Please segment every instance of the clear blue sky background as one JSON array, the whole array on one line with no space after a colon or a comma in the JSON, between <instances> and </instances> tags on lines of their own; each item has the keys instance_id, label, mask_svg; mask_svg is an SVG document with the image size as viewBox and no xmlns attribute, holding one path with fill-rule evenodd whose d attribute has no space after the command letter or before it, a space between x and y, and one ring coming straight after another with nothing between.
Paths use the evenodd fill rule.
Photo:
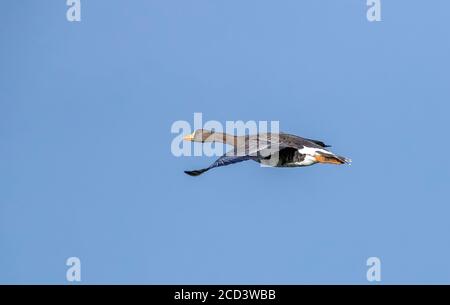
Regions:
<instances>
[{"instance_id":1,"label":"clear blue sky background","mask_svg":"<svg viewBox=\"0 0 450 305\"><path fill-rule=\"evenodd\" d=\"M450 2L445 0L421 1L382 1L382 23L368 23L365 0L283 1L153 0L114 1L82 0L82 23L67 23L65 0L1 1L0 18L0 283L66 283L66 258L77 255L82 261L82 283L366 283L366 258L377 255L382 261L382 283L450 283L449 123L450 99ZM248 162L214 170L194 179L182 171L206 166L214 159L205 157L174 157L170 151L172 123L177 120L192 121L194 112L202 112L205 120L279 120L283 131L323 140L333 145L333 151L352 158L353 166L319 166L291 169L270 169Z\"/></svg>"}]
</instances>

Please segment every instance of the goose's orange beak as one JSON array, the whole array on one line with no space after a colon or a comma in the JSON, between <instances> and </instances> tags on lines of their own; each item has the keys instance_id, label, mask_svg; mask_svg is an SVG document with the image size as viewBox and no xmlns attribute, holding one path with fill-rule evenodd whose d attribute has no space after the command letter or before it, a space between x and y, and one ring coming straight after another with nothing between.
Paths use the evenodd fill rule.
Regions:
<instances>
[{"instance_id":1,"label":"goose's orange beak","mask_svg":"<svg viewBox=\"0 0 450 305\"><path fill-rule=\"evenodd\" d=\"M190 135L185 135L187 136L183 137L183 140L188 141L193 141L194 137L194 134L188 134Z\"/></svg>"}]
</instances>

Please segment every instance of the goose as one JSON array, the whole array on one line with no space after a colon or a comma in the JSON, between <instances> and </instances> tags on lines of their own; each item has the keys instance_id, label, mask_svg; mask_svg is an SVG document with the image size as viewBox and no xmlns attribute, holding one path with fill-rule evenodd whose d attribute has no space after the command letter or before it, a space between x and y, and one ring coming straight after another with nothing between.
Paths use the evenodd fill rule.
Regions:
<instances>
[{"instance_id":1,"label":"goose","mask_svg":"<svg viewBox=\"0 0 450 305\"><path fill-rule=\"evenodd\" d=\"M305 138L290 134L284 133L260 133L253 135L236 136L220 132L203 129L198 129L183 138L186 141L206 143L204 142L220 142L234 147L225 154L220 157L208 167L196 170L185 171L185 173L191 176L198 176L213 168L224 166L244 161L251 160L255 161L265 166L276 167L300 167L309 166L317 163L341 165L344 164L350 164L351 160L345 157L337 155L328 150L330 146L321 141Z\"/></svg>"}]
</instances>

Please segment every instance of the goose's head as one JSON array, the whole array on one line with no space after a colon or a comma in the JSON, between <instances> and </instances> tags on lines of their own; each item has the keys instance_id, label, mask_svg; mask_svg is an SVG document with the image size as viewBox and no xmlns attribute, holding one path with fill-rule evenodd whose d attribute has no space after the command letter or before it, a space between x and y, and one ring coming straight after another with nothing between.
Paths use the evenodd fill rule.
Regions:
<instances>
[{"instance_id":1,"label":"goose's head","mask_svg":"<svg viewBox=\"0 0 450 305\"><path fill-rule=\"evenodd\" d=\"M185 141L200 142L204 143L205 142L209 142L214 141L213 137L211 136L215 133L212 131L211 131L203 129L198 129L193 132L193 133L188 135L183 138Z\"/></svg>"}]
</instances>

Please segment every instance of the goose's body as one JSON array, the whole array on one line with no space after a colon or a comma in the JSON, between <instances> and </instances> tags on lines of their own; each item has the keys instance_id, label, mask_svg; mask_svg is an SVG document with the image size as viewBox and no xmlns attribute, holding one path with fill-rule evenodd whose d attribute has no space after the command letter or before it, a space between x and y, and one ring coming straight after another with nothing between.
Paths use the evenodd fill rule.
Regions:
<instances>
[{"instance_id":1,"label":"goose's body","mask_svg":"<svg viewBox=\"0 0 450 305\"><path fill-rule=\"evenodd\" d=\"M326 149L329 146L320 141L300 137L293 135L283 133L275 134L268 133L246 136L234 136L222 133L217 133L205 130L197 130L192 134L187 136L183 139L190 141L203 142L221 142L227 144L232 145L233 149L221 157L208 167L203 169L191 171L185 171L186 175L197 176L212 168L249 160L252 160L266 166L277 167L294 167L309 166L318 163L341 164L349 164L351 160L333 153Z\"/></svg>"}]
</instances>

